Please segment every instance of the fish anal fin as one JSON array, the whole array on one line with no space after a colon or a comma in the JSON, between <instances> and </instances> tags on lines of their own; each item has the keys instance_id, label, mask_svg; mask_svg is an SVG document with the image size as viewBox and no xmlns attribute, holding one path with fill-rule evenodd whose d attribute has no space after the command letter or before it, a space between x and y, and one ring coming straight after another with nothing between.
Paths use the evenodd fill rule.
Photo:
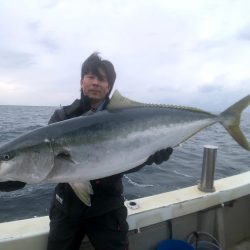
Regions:
<instances>
[{"instance_id":1,"label":"fish anal fin","mask_svg":"<svg viewBox=\"0 0 250 250\"><path fill-rule=\"evenodd\" d=\"M90 194L93 194L93 190L90 181L81 181L83 182L78 182L70 183L71 188L73 189L75 193L82 202L88 206L91 206L91 203Z\"/></svg>"}]
</instances>

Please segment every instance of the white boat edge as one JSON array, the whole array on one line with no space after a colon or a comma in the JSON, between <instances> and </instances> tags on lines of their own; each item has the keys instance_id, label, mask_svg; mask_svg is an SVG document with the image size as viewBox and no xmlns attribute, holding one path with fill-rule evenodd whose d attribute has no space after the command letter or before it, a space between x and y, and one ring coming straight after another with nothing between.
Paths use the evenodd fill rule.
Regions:
<instances>
[{"instance_id":1,"label":"white boat edge","mask_svg":"<svg viewBox=\"0 0 250 250\"><path fill-rule=\"evenodd\" d=\"M174 233L175 238L184 239L186 235L196 229L202 229L215 233L211 228L216 228L216 235L219 239L224 249L250 249L250 248L232 248L236 243L244 241L248 242L250 238L250 171L214 181L215 192L207 193L200 191L197 187L197 185L130 201L124 202L128 208L128 220L130 231L131 250L138 249L155 249L157 241L167 239L169 235L169 231L166 225L166 221L173 221ZM0 250L27 249L46 250L47 239L49 228L49 220L48 216L29 219L0 223ZM248 221L246 227L243 221L238 224L244 225L244 231L249 231L243 233L242 238L231 237L228 241L228 232L226 233L224 220L227 218L223 209L226 203L237 200L242 200L243 207L247 207L248 214L244 218ZM211 221L216 216L216 225L204 226L204 220ZM202 218L202 222L197 220L197 216L202 217L200 212L209 215ZM143 239L139 242L144 242L145 246L136 247L139 241L139 237ZM148 242L147 230L151 232L151 243ZM84 249L92 249L85 240ZM243 210L235 211L237 219L237 213ZM235 225L235 230L241 231ZM152 228L156 235L152 235ZM146 232L145 237L141 232ZM218 216L221 212L224 216ZM199 223L199 228L196 227Z\"/></svg>"}]
</instances>

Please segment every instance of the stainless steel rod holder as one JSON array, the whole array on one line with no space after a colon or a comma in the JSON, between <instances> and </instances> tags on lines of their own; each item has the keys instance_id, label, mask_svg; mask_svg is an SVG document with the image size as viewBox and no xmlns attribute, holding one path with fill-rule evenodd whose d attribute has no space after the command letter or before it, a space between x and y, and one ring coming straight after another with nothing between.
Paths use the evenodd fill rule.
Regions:
<instances>
[{"instance_id":1,"label":"stainless steel rod holder","mask_svg":"<svg viewBox=\"0 0 250 250\"><path fill-rule=\"evenodd\" d=\"M216 161L217 151L218 147L214 146L206 145L204 146L203 157L203 161L201 177L200 182L198 186L198 189L204 192L213 192L215 191L214 184L214 177Z\"/></svg>"}]
</instances>

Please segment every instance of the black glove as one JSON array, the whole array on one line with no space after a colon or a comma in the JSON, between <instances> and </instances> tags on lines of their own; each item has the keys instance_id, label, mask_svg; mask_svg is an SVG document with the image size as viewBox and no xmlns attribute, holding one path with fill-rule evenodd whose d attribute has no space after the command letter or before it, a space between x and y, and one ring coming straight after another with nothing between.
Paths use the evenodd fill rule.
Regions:
<instances>
[{"instance_id":1,"label":"black glove","mask_svg":"<svg viewBox=\"0 0 250 250\"><path fill-rule=\"evenodd\" d=\"M18 181L7 181L3 182L0 182L0 191L5 192L16 191L14 190L22 189L26 184L26 183Z\"/></svg>"},{"instance_id":2,"label":"black glove","mask_svg":"<svg viewBox=\"0 0 250 250\"><path fill-rule=\"evenodd\" d=\"M168 160L173 151L174 150L170 147L168 147L168 148L160 150L154 153L153 155L149 156L149 157L145 163L145 165L152 165L154 163L158 165L162 163L163 162Z\"/></svg>"}]
</instances>

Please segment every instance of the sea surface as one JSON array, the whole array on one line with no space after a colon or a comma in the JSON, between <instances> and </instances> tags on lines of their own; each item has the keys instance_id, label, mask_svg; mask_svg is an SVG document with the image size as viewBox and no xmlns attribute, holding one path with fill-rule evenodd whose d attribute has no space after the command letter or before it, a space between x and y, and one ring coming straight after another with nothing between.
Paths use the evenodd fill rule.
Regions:
<instances>
[{"instance_id":1,"label":"sea surface","mask_svg":"<svg viewBox=\"0 0 250 250\"><path fill-rule=\"evenodd\" d=\"M147 196L198 184L201 173L203 150L204 145L211 145L218 146L215 179L219 179L225 177L230 176L250 170L250 153L240 147L228 134L220 124L217 124L205 129L174 150L170 160L160 165L147 166L138 172L129 174L123 177L124 187L124 194L126 199L133 199ZM52 196L55 184L37 185L28 185L23 189L12 192L0 192L0 222L2 222L48 215ZM0 106L0 145L19 136L24 133L46 125L51 115L52 115L56 107L15 106ZM250 113L243 113L241 125L243 131L245 131L250 142Z\"/></svg>"}]
</instances>

